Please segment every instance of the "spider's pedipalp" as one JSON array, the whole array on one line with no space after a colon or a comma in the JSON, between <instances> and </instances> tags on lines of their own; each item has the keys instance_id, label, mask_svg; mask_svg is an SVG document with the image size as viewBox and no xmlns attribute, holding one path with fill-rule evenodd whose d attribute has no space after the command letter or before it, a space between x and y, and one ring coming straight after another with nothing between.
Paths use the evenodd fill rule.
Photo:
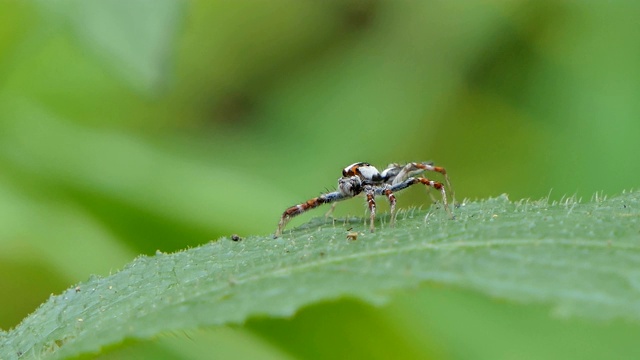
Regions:
<instances>
[{"instance_id":1,"label":"spider's pedipalp","mask_svg":"<svg viewBox=\"0 0 640 360\"><path fill-rule=\"evenodd\" d=\"M329 218L333 213L337 204L338 203L333 203L329 210L325 213L325 220Z\"/></svg>"},{"instance_id":2,"label":"spider's pedipalp","mask_svg":"<svg viewBox=\"0 0 640 360\"><path fill-rule=\"evenodd\" d=\"M338 188L341 193L346 197L352 197L358 195L362 190L362 182L359 176L352 176L347 178L345 177L338 179ZM333 212L336 206L335 202L325 214L325 218L328 218Z\"/></svg>"},{"instance_id":3,"label":"spider's pedipalp","mask_svg":"<svg viewBox=\"0 0 640 360\"><path fill-rule=\"evenodd\" d=\"M338 188L340 192L344 195L348 197L352 197L358 195L362 190L362 180L357 176L352 176L347 178L345 177L338 179Z\"/></svg>"}]
</instances>

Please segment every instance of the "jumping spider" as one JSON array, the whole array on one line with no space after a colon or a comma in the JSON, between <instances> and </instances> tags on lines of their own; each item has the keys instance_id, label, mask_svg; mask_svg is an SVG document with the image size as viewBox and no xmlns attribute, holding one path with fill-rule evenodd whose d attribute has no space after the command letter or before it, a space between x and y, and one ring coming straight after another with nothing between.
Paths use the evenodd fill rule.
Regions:
<instances>
[{"instance_id":1,"label":"jumping spider","mask_svg":"<svg viewBox=\"0 0 640 360\"><path fill-rule=\"evenodd\" d=\"M375 196L386 196L390 204L390 225L394 227L396 198L393 193L407 188L412 185L420 183L428 187L432 187L440 191L444 207L452 219L453 215L449 208L444 185L439 182L433 181L421 176L415 176L427 171L434 171L443 174L447 186L452 193L452 199L454 199L452 188L445 169L441 167L434 166L432 162L414 162L403 165L399 164L391 164L380 173L374 166L364 162L359 162L348 166L342 172L342 177L338 179L338 190L324 194L297 205L291 207L285 210L278 225L274 238L280 237L289 219L306 211L327 203L334 203L327 215L331 214L337 202L351 198L364 192L370 213L370 231L374 232L374 222L376 210Z\"/></svg>"}]
</instances>

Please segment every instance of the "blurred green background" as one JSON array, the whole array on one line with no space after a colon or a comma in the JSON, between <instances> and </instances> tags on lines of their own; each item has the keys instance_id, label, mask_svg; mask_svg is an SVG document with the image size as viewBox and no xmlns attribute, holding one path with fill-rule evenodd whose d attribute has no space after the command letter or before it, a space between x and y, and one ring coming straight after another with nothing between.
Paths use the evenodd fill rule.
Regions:
<instances>
[{"instance_id":1,"label":"blurred green background","mask_svg":"<svg viewBox=\"0 0 640 360\"><path fill-rule=\"evenodd\" d=\"M0 0L0 309L0 328L8 330L50 296L94 274L109 275L140 254L174 251L231 235L267 234L274 231L283 209L334 187L343 167L357 161L369 161L380 169L393 162L433 160L448 170L459 199L488 197L506 193L513 199L577 195L587 200L598 190L609 196L638 186L640 142L640 2L515 1L455 2L354 0L334 1L272 1L96 0L24 1ZM349 301L308 310L328 314L354 306L360 320L383 316L390 329L407 326L396 302L382 311ZM429 204L423 189L411 189L398 196L400 208ZM472 294L454 294L436 310L457 312L456 303L490 301ZM248 332L260 334L291 330L291 324L256 321ZM339 205L336 216L364 214L363 202L356 200ZM323 214L324 210L292 220L292 227ZM464 358L464 353L434 350L430 354ZM544 311L523 309L528 316L547 316Z\"/></svg>"}]
</instances>

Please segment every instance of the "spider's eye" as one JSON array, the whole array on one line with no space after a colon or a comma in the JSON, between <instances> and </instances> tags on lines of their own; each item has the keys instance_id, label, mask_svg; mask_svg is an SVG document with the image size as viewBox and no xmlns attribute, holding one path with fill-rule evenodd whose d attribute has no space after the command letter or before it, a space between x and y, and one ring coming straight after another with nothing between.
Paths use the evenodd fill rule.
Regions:
<instances>
[{"instance_id":1,"label":"spider's eye","mask_svg":"<svg viewBox=\"0 0 640 360\"><path fill-rule=\"evenodd\" d=\"M347 177L347 172L345 168L342 172L343 177Z\"/></svg>"}]
</instances>

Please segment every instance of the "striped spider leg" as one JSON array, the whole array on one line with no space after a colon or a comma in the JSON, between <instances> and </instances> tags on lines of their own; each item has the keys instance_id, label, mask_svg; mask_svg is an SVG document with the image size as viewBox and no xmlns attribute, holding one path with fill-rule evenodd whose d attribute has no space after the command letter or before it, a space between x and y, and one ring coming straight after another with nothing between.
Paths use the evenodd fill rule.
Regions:
<instances>
[{"instance_id":1,"label":"striped spider leg","mask_svg":"<svg viewBox=\"0 0 640 360\"><path fill-rule=\"evenodd\" d=\"M283 230L290 219L307 211L326 203L330 203L345 200L354 197L362 192L363 188L361 179L357 176L351 176L349 177L343 177L338 179L338 191L330 192L311 199L305 202L288 208L284 212L279 222L274 238L281 236Z\"/></svg>"},{"instance_id":2,"label":"striped spider leg","mask_svg":"<svg viewBox=\"0 0 640 360\"><path fill-rule=\"evenodd\" d=\"M451 219L455 218L448 205L447 196L445 187L442 183L422 177L409 177L403 181L392 185L385 184L384 186L376 187L375 192L376 195L383 195L387 196L391 204L390 215L391 220L389 225L393 227L395 223L395 197L393 194L397 192L419 183L424 185L428 188L433 187L441 193L444 208L449 215Z\"/></svg>"}]
</instances>

